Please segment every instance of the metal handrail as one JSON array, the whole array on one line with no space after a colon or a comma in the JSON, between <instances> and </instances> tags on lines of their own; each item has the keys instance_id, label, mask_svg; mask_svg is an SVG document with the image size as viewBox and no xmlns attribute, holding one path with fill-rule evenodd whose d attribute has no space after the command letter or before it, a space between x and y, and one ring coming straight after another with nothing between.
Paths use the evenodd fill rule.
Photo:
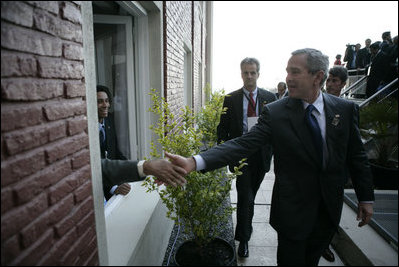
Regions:
<instances>
[{"instance_id":1,"label":"metal handrail","mask_svg":"<svg viewBox=\"0 0 399 267\"><path fill-rule=\"evenodd\" d=\"M366 76L362 77L362 78L358 80L353 84L342 92L340 95L340 97L344 95L348 92L354 88L361 82L365 79L367 79L367 76Z\"/></svg>"},{"instance_id":2,"label":"metal handrail","mask_svg":"<svg viewBox=\"0 0 399 267\"><path fill-rule=\"evenodd\" d=\"M390 87L396 83L397 83L398 79L397 77L396 79L391 82L380 90L375 93L370 97L365 100L361 103L359 105L360 109L361 108L367 104L373 99L375 98L383 92L387 91Z\"/></svg>"},{"instance_id":3,"label":"metal handrail","mask_svg":"<svg viewBox=\"0 0 399 267\"><path fill-rule=\"evenodd\" d=\"M352 73L356 73L354 72L358 73L366 70L366 68L361 68L357 69L354 69L348 70L348 75L351 76L352 76Z\"/></svg>"}]
</instances>

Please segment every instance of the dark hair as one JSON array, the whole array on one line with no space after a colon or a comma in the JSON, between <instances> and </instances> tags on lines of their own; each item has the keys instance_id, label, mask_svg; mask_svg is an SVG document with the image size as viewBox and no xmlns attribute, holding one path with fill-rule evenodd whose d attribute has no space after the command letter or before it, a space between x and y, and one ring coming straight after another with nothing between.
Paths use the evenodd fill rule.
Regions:
<instances>
[{"instance_id":1,"label":"dark hair","mask_svg":"<svg viewBox=\"0 0 399 267\"><path fill-rule=\"evenodd\" d=\"M109 101L110 105L112 102L112 96L110 91L108 87L101 85L97 85L96 90L98 92L105 92L107 94Z\"/></svg>"},{"instance_id":2,"label":"dark hair","mask_svg":"<svg viewBox=\"0 0 399 267\"><path fill-rule=\"evenodd\" d=\"M379 49L380 47L380 42L376 41L378 42L374 42L374 43L370 45L370 49Z\"/></svg>"},{"instance_id":3,"label":"dark hair","mask_svg":"<svg viewBox=\"0 0 399 267\"><path fill-rule=\"evenodd\" d=\"M383 33L382 34L382 39L385 40L389 35L390 37L390 31L388 31Z\"/></svg>"},{"instance_id":4,"label":"dark hair","mask_svg":"<svg viewBox=\"0 0 399 267\"><path fill-rule=\"evenodd\" d=\"M341 81L342 82L346 82L348 77L348 72L346 68L342 66L335 66L329 70L329 74L335 77L338 77Z\"/></svg>"},{"instance_id":5,"label":"dark hair","mask_svg":"<svg viewBox=\"0 0 399 267\"><path fill-rule=\"evenodd\" d=\"M287 86L285 82L279 82L277 86L277 88L280 84L284 86L285 90L287 87Z\"/></svg>"},{"instance_id":6,"label":"dark hair","mask_svg":"<svg viewBox=\"0 0 399 267\"><path fill-rule=\"evenodd\" d=\"M241 61L240 67L241 69L243 65L246 64L256 64L257 72L259 73L260 68L260 64L258 60L255 58L250 58L248 57L246 58Z\"/></svg>"}]
</instances>

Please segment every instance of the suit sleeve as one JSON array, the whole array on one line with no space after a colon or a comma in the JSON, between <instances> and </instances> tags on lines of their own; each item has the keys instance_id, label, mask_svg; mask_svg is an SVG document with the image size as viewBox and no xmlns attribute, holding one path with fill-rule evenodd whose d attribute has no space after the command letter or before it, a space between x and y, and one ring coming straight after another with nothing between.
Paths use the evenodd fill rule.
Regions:
<instances>
[{"instance_id":1,"label":"suit sleeve","mask_svg":"<svg viewBox=\"0 0 399 267\"><path fill-rule=\"evenodd\" d=\"M351 178L357 197L359 201L370 201L374 200L373 185L372 175L368 161L368 157L365 150L361 139L359 127L359 106L353 103L352 106L352 121L350 137L348 150L347 161L348 159L347 165L348 165Z\"/></svg>"},{"instance_id":2,"label":"suit sleeve","mask_svg":"<svg viewBox=\"0 0 399 267\"><path fill-rule=\"evenodd\" d=\"M127 182L133 182L142 180L145 178L139 176L137 166L138 161L126 160L117 160L101 159L101 163L102 173L104 185L110 185L121 184Z\"/></svg>"}]
</instances>

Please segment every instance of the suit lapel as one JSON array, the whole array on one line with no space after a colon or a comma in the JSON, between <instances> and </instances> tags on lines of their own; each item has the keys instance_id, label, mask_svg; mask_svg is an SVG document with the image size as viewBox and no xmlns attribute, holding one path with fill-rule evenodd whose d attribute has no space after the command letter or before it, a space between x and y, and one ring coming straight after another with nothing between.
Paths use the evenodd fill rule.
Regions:
<instances>
[{"instance_id":1,"label":"suit lapel","mask_svg":"<svg viewBox=\"0 0 399 267\"><path fill-rule=\"evenodd\" d=\"M287 104L286 104L288 108L289 112L290 121L294 132L295 132L299 139L303 144L308 155L314 160L317 165L321 161L317 157L317 153L309 130L307 127L305 120L305 112L302 101L298 99L289 98Z\"/></svg>"},{"instance_id":2,"label":"suit lapel","mask_svg":"<svg viewBox=\"0 0 399 267\"><path fill-rule=\"evenodd\" d=\"M233 106L235 113L236 113L239 120L241 122L243 121L243 89L241 89L236 96L236 97L233 98ZM241 123L238 123L240 132L241 134L243 131L243 124Z\"/></svg>"}]
</instances>

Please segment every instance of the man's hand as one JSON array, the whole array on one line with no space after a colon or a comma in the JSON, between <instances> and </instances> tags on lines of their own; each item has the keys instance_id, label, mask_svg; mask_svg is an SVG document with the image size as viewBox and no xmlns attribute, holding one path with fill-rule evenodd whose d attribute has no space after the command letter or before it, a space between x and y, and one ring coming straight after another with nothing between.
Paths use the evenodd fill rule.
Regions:
<instances>
[{"instance_id":1,"label":"man's hand","mask_svg":"<svg viewBox=\"0 0 399 267\"><path fill-rule=\"evenodd\" d=\"M189 157L191 158L186 158L179 155L173 154L166 152L165 151L165 155L170 159L173 164L178 166L184 169L187 173L187 174L195 170L196 168L196 163L194 159L195 158Z\"/></svg>"},{"instance_id":2,"label":"man's hand","mask_svg":"<svg viewBox=\"0 0 399 267\"><path fill-rule=\"evenodd\" d=\"M156 160L145 161L143 165L143 170L146 175L152 175L156 177L158 181L162 182L168 185L176 186L177 185L181 185L181 186L185 185L186 181L183 177L188 174L184 169L178 166L174 165L169 161L165 159L154 159Z\"/></svg>"},{"instance_id":3,"label":"man's hand","mask_svg":"<svg viewBox=\"0 0 399 267\"><path fill-rule=\"evenodd\" d=\"M372 203L359 203L358 206L357 219L358 221L361 220L358 225L360 227L361 227L369 223L373 214L373 208Z\"/></svg>"},{"instance_id":4,"label":"man's hand","mask_svg":"<svg viewBox=\"0 0 399 267\"><path fill-rule=\"evenodd\" d=\"M131 188L131 187L129 183L125 183L120 185L116 188L116 189L114 193L115 194L119 194L126 195L130 192Z\"/></svg>"}]
</instances>

